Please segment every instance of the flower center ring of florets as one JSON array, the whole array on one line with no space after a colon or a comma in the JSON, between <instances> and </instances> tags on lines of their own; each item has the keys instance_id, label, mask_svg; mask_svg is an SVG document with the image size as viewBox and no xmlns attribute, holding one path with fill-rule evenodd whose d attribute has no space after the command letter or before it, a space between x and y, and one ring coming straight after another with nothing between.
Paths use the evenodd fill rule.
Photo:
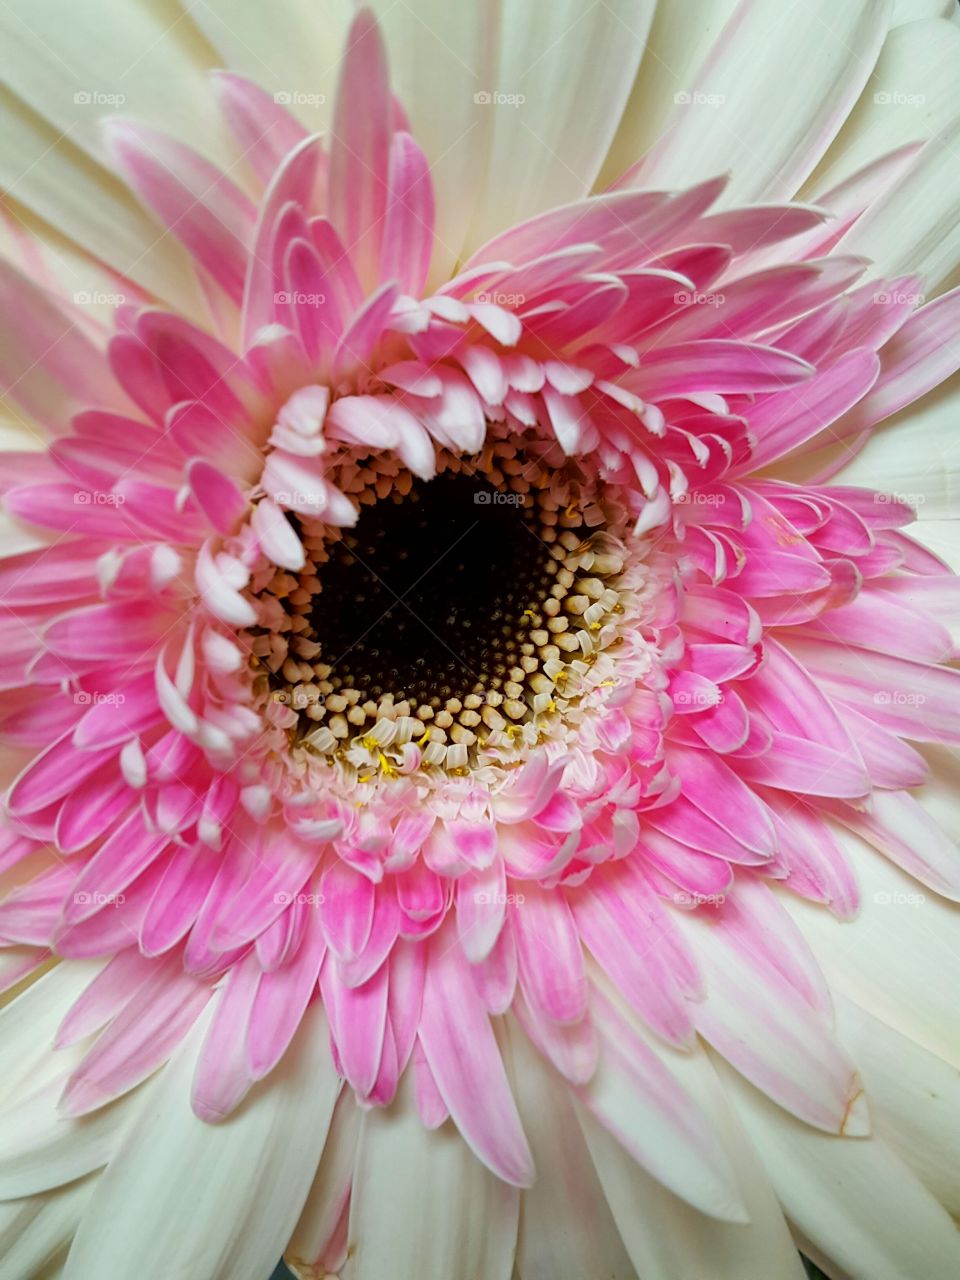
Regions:
<instances>
[{"instance_id":1,"label":"flower center ring of florets","mask_svg":"<svg viewBox=\"0 0 960 1280\"><path fill-rule=\"evenodd\" d=\"M356 508L356 523L346 529L303 514L289 518L304 549L305 563L296 573L266 560L252 573L249 594L259 618L249 635L255 698L269 720L285 729L291 749L348 770L360 783L425 771L460 774L485 765L510 767L535 745L562 738L619 685L615 657L627 629L635 634L647 602L648 571L629 531L632 520L622 494L534 431L520 438L491 424L483 451L468 458L440 448L433 480L415 477L394 454L354 449L327 463L326 477Z\"/></svg>"}]
</instances>

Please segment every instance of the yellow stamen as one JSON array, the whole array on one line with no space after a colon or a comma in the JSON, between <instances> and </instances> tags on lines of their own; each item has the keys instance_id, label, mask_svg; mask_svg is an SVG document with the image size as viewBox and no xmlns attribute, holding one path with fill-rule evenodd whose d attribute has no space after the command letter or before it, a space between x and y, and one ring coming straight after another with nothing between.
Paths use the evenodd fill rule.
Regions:
<instances>
[{"instance_id":1,"label":"yellow stamen","mask_svg":"<svg viewBox=\"0 0 960 1280\"><path fill-rule=\"evenodd\" d=\"M377 754L378 756L381 770L386 777L392 777L396 776L396 769L382 751Z\"/></svg>"}]
</instances>

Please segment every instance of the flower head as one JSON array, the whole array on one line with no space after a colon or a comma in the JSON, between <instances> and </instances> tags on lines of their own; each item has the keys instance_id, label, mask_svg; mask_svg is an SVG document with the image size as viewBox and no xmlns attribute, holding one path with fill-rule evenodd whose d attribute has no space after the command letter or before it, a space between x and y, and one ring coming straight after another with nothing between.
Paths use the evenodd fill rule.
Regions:
<instances>
[{"instance_id":1,"label":"flower head","mask_svg":"<svg viewBox=\"0 0 960 1280\"><path fill-rule=\"evenodd\" d=\"M71 1280L130 1250L102 1227L118 1196L137 1231L154 1222L178 1158L203 1215L219 1213L221 1181L200 1176L242 1162L228 1225L257 1247L208 1257L189 1233L162 1262L198 1277L255 1276L300 1220L290 1254L304 1276L336 1271L357 1247L361 1276L382 1274L382 1202L409 1158L425 1195L450 1177L509 1222L525 1189L518 1255L523 1276L557 1205L606 1223L596 1275L642 1273L650 1257L628 1216L635 1194L720 1234L764 1214L787 1236L736 1136L744 1123L796 1228L841 1267L848 1256L776 1172L789 1136L835 1145L871 1131L857 1042L871 1016L854 1007L836 1033L829 990L809 944L857 915L867 875L892 899L901 869L936 896L960 896L957 850L913 794L931 775L921 744L957 746L960 693L948 620L959 594L946 564L901 531L915 518L909 501L840 478L880 424L934 388L960 364L954 336L960 293L923 298L921 276L871 265L871 218L927 153L906 145L799 203L797 171L760 204L733 175L674 180L690 114L718 108L710 88L680 94L672 133L608 187L565 203L547 201L449 253L451 197L392 89L379 23L363 10L348 31L328 134L307 131L291 91L271 95L234 72L215 79L222 117L247 170L242 179L173 136L121 115L105 124L106 153L118 177L187 255L203 304L192 316L161 302L155 284L119 281L106 330L66 302L54 279L3 266L3 296L20 299L6 390L47 444L4 455L5 508L31 543L0 562L5 632L3 734L25 754L7 792L2 864L16 879L0 910L14 982L58 958L8 1010L42 1040L42 1087L23 1086L41 1123L43 1159L11 1184L15 1197L47 1192L106 1165L66 1267ZM454 1232L464 1275L502 1274ZM47 1155L54 1105L71 1128L67 1154ZM859 38L880 45L879 19L864 5ZM173 1115L181 1156L167 1151L158 1124ZM862 844L879 849L892 868L877 874ZM560 1194L556 1165L584 1182ZM517 107L481 91L475 108ZM496 1228L507 1272L514 1244Z\"/></svg>"}]
</instances>

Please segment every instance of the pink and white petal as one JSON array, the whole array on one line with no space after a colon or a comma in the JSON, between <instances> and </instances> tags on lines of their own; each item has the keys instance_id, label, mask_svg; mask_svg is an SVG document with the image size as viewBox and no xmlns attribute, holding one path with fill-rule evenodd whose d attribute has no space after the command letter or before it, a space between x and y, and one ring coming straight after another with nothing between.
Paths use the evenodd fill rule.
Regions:
<instances>
[{"instance_id":1,"label":"pink and white petal","mask_svg":"<svg viewBox=\"0 0 960 1280\"><path fill-rule=\"evenodd\" d=\"M226 1120L247 1094L254 1080L244 1050L252 1005L256 996L261 975L256 955L250 952L229 970L212 999L213 1011L200 1053L191 1087L191 1105L196 1116L207 1123L217 1123Z\"/></svg>"},{"instance_id":2,"label":"pink and white petal","mask_svg":"<svg viewBox=\"0 0 960 1280\"><path fill-rule=\"evenodd\" d=\"M198 1119L189 1106L190 1084L210 1015L204 1017L160 1076L144 1110L101 1179L75 1239L65 1271L65 1280L79 1280L93 1274L116 1280L135 1272L145 1280L161 1280L179 1271L194 1275L200 1268L210 1280L259 1280L273 1267L293 1229L307 1195L324 1144L339 1085L329 1054L319 1006L303 1021L293 1047L269 1085L255 1086L229 1124L212 1126ZM143 1232L149 1231L154 1246L144 1255ZM172 1219L182 1224L175 1233L166 1228Z\"/></svg>"},{"instance_id":3,"label":"pink and white petal","mask_svg":"<svg viewBox=\"0 0 960 1280\"><path fill-rule=\"evenodd\" d=\"M778 1110L767 1098L718 1063L719 1072L749 1138L763 1162L776 1193L807 1254L854 1280L898 1280L912 1275L949 1276L960 1268L960 1239L948 1214L879 1135L855 1142L840 1142Z\"/></svg>"},{"instance_id":4,"label":"pink and white petal","mask_svg":"<svg viewBox=\"0 0 960 1280\"><path fill-rule=\"evenodd\" d=\"M722 1274L745 1276L756 1270L767 1280L803 1280L806 1274L781 1209L766 1174L727 1101L705 1050L672 1059L671 1065L702 1111L709 1115L733 1167L749 1221L729 1223L704 1214L684 1203L650 1175L583 1106L578 1108L578 1118L610 1208L637 1272L645 1280L674 1280L679 1266L687 1276Z\"/></svg>"},{"instance_id":5,"label":"pink and white petal","mask_svg":"<svg viewBox=\"0 0 960 1280\"><path fill-rule=\"evenodd\" d=\"M514 1022L509 1027L510 1070L537 1169L535 1184L525 1192L516 1249L517 1266L526 1280L571 1280L595 1274L613 1280L635 1280L635 1275L586 1147L576 1116L569 1087L549 1069Z\"/></svg>"},{"instance_id":6,"label":"pink and white petal","mask_svg":"<svg viewBox=\"0 0 960 1280\"><path fill-rule=\"evenodd\" d=\"M494 1034L488 1016L475 991L470 972L454 940L441 931L429 943L419 1035L431 1072L456 1124L471 1149L495 1173L513 1186L530 1186L534 1173L532 1159Z\"/></svg>"},{"instance_id":7,"label":"pink and white petal","mask_svg":"<svg viewBox=\"0 0 960 1280\"><path fill-rule=\"evenodd\" d=\"M79 1116L95 1110L119 1097L144 1080L166 1061L181 1043L209 1000L209 988L179 970L179 962L154 961L154 971L102 1033L66 1082L59 1105L68 1116Z\"/></svg>"},{"instance_id":8,"label":"pink and white petal","mask_svg":"<svg viewBox=\"0 0 960 1280\"><path fill-rule=\"evenodd\" d=\"M695 1010L694 1019L699 1032L730 1062L775 1101L810 1125L831 1133L862 1135L869 1131L862 1085L854 1066L835 1039L823 1016L813 1010L793 984L765 965L758 966L755 946L748 937L722 927L722 921L703 920L697 912L685 917L684 928L707 980L707 997Z\"/></svg>"},{"instance_id":9,"label":"pink and white petal","mask_svg":"<svg viewBox=\"0 0 960 1280\"><path fill-rule=\"evenodd\" d=\"M615 1003L597 989L592 1006L602 1037L601 1061L592 1081L577 1092L583 1105L652 1176L696 1210L721 1221L743 1223L746 1213L729 1159L714 1132L708 1118L676 1077L674 1064L684 1062L684 1054L663 1049L664 1060L638 1028Z\"/></svg>"},{"instance_id":10,"label":"pink and white petal","mask_svg":"<svg viewBox=\"0 0 960 1280\"><path fill-rule=\"evenodd\" d=\"M781 902L804 934L832 990L846 996L919 1045L960 1068L960 1020L952 992L960 978L960 964L954 943L958 906L922 889L915 880L853 834L839 829L835 837L855 868L860 888L860 911L855 919L838 922L817 905L784 893ZM893 915L897 920L897 930L890 928Z\"/></svg>"},{"instance_id":11,"label":"pink and white petal","mask_svg":"<svg viewBox=\"0 0 960 1280\"><path fill-rule=\"evenodd\" d=\"M631 176L631 186L677 187L728 169L733 175L723 198L727 204L791 198L820 160L867 81L887 30L884 4L851 5L839 10L828 0L816 0L786 14L777 3L759 0L738 6L695 78L674 94L675 107L661 137ZM772 141L757 101L786 123ZM762 60L752 56L755 48L764 48Z\"/></svg>"},{"instance_id":12,"label":"pink and white petal","mask_svg":"<svg viewBox=\"0 0 960 1280\"><path fill-rule=\"evenodd\" d=\"M253 1002L246 1032L248 1062L254 1079L260 1079L274 1069L291 1043L310 1001L317 989L317 980L326 947L316 911L307 914L306 929L298 950L283 966L261 976Z\"/></svg>"},{"instance_id":13,"label":"pink and white petal","mask_svg":"<svg viewBox=\"0 0 960 1280\"><path fill-rule=\"evenodd\" d=\"M351 1266L357 1280L380 1280L384 1275L469 1276L481 1280L507 1280L512 1272L520 1193L485 1168L451 1125L432 1130L424 1126L413 1104L410 1073L390 1108L374 1108L363 1112L351 1193L349 1231Z\"/></svg>"},{"instance_id":14,"label":"pink and white petal","mask_svg":"<svg viewBox=\"0 0 960 1280\"><path fill-rule=\"evenodd\" d=\"M486 186L470 232L468 248L474 248L503 227L589 194L626 105L639 63L655 6L618 0L600 12L586 12L578 0L507 0L500 20L497 82L476 87L487 95L486 110L494 116ZM543 31L554 33L550 56L542 56ZM602 84L593 79L592 71L598 65L605 67ZM580 87L589 81L593 90L585 95Z\"/></svg>"},{"instance_id":15,"label":"pink and white petal","mask_svg":"<svg viewBox=\"0 0 960 1280\"><path fill-rule=\"evenodd\" d=\"M368 288L376 282L383 232L383 221L388 201L392 110L385 50L379 28L370 12L361 12L350 27L345 47L336 98L330 148L329 215L346 246L358 275Z\"/></svg>"},{"instance_id":16,"label":"pink and white petal","mask_svg":"<svg viewBox=\"0 0 960 1280\"><path fill-rule=\"evenodd\" d=\"M114 161L143 202L185 246L197 263L223 290L235 305L242 301L248 249L252 243L256 217L254 205L224 173L188 147L162 133L125 120L111 120L107 126L107 144Z\"/></svg>"},{"instance_id":17,"label":"pink and white petal","mask_svg":"<svg viewBox=\"0 0 960 1280\"><path fill-rule=\"evenodd\" d=\"M256 84L232 72L220 71L214 73L213 84L221 109L246 162L250 165L260 182L266 186L287 153L304 140L307 132L280 103Z\"/></svg>"},{"instance_id":18,"label":"pink and white petal","mask_svg":"<svg viewBox=\"0 0 960 1280\"><path fill-rule=\"evenodd\" d=\"M960 51L960 30L943 20L945 7L936 2L941 13L921 13L918 18L897 26L890 26L869 82L818 167L804 187L802 197L834 207L825 197L839 184L847 181L857 172L903 145L926 141L960 114L960 92L954 72Z\"/></svg>"},{"instance_id":19,"label":"pink and white petal","mask_svg":"<svg viewBox=\"0 0 960 1280\"><path fill-rule=\"evenodd\" d=\"M908 271L922 273L929 297L934 296L953 280L960 260L960 230L953 215L960 192L960 179L954 159L960 137L960 123L955 119L926 143L911 169L907 180L897 183L861 217L839 243L840 251L864 255L871 260L878 275L892 276Z\"/></svg>"}]
</instances>

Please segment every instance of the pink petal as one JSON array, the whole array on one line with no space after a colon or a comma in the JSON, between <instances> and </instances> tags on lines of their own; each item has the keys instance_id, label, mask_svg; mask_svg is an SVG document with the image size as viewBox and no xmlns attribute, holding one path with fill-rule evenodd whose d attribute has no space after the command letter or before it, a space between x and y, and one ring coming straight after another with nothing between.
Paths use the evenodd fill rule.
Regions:
<instances>
[{"instance_id":1,"label":"pink petal","mask_svg":"<svg viewBox=\"0 0 960 1280\"><path fill-rule=\"evenodd\" d=\"M420 1041L439 1092L464 1139L481 1161L502 1179L516 1186L530 1186L533 1176L533 1162L490 1022L474 990L469 968L461 957L455 939L440 934L429 945L420 1028Z\"/></svg>"}]
</instances>

